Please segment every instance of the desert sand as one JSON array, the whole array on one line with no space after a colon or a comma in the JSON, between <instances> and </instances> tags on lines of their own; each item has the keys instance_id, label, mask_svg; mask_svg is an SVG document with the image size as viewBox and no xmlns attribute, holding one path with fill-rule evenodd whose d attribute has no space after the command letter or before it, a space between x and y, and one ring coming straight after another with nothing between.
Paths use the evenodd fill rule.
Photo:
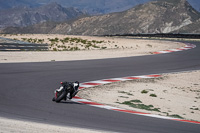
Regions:
<instances>
[{"instance_id":1,"label":"desert sand","mask_svg":"<svg viewBox=\"0 0 200 133\"><path fill-rule=\"evenodd\" d=\"M23 40L23 38L41 39L45 39L43 43L52 43L48 40L58 38L59 40L67 37L70 38L80 38L83 40L87 40L91 41L93 40L98 41L102 41L104 42L99 44L95 44L100 47L99 48L89 47L89 49L85 47L82 47L83 45L78 43L77 45L73 42L73 47L81 47L80 50L74 51L47 51L39 52L41 51L31 52L22 52L24 51L16 52L0 52L0 63L21 62L32 62L61 61L78 60L101 59L106 58L110 58L125 57L134 56L151 55L153 51L154 52L164 50L179 48L185 46L184 44L179 42L163 41L132 39L117 38L103 37L84 36L54 35L33 34L29 35L25 34L25 35L18 34L20 35L5 35L7 36L2 35L2 37L4 37L14 39ZM56 45L59 45L72 48L72 43L68 42L63 44L60 40ZM50 48L51 50L54 48Z\"/></svg>"},{"instance_id":2,"label":"desert sand","mask_svg":"<svg viewBox=\"0 0 200 133\"><path fill-rule=\"evenodd\" d=\"M121 82L99 86L99 87L90 88L80 91L79 96L89 100L113 106L131 110L134 110L167 116L179 116L185 119L200 120L200 71L192 71L194 72L189 72L169 74L163 74L162 78L137 80ZM63 44L59 41L57 45L63 45L67 47L77 46L80 50L76 51L47 51L39 52L41 51L29 52L0 52L0 63L27 62L35 62L58 61L81 60L95 59L112 58L135 56L150 55L154 52L164 50L179 48L185 46L183 43L167 41L155 40L126 39L122 38L95 37L87 36L77 36L55 35L29 35L0 35L3 37L20 40L24 40L21 38L31 38L44 39L43 43L52 43L48 40L57 38L62 39L67 37L74 38L80 38L91 41L94 40L104 42L95 47L88 48L80 46L83 44L74 44L69 43ZM78 132L106 132L104 131L98 131L83 129L72 128L32 122L29 122L21 120L16 120L4 118L0 118L0 129L3 133L20 132L20 133L29 131L34 132ZM141 109L130 107L123 102L127 101L131 104L135 104L154 105L150 108L158 111L149 111L145 109ZM51 50L57 46L53 44L53 47L49 48ZM149 96L153 93L155 97ZM22 126L26 125L26 128L21 128ZM1 40L1 42L5 42L5 40ZM142 93L142 91L146 91L146 93Z\"/></svg>"}]
</instances>

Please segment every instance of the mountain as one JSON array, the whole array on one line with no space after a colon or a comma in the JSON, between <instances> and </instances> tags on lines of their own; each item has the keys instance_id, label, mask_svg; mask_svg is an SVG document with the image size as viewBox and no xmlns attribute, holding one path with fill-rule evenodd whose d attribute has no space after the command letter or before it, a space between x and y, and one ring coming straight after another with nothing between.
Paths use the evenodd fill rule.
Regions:
<instances>
[{"instance_id":1,"label":"mountain","mask_svg":"<svg viewBox=\"0 0 200 133\"><path fill-rule=\"evenodd\" d=\"M191 25L197 22L200 18L200 13L195 10L186 0L157 0L159 1L154 1L141 5L139 5L126 11L116 13L112 13L104 15L99 16L85 17L74 21L57 24L52 27L54 28L45 27L45 24L42 25L43 29L46 29L47 33L73 34L84 35L90 35L121 34L144 33L165 33L174 32L186 26ZM34 33L39 33L41 25L34 25L30 31L31 27L30 26L28 31L27 28L15 29L12 28L12 32L17 33L23 32ZM3 31L9 34L9 28Z\"/></svg>"},{"instance_id":2,"label":"mountain","mask_svg":"<svg viewBox=\"0 0 200 133\"><path fill-rule=\"evenodd\" d=\"M0 10L3 9L11 8L19 6L36 7L38 7L42 5L48 4L52 2L56 2L64 7L68 8L69 7L74 7L87 12L87 13L95 15L100 14L105 14L113 12L119 12L124 11L133 7L137 5L142 4L153 0L0 0ZM200 12L200 0L188 0L188 1L196 10ZM177 0L173 0L175 1Z\"/></svg>"},{"instance_id":3,"label":"mountain","mask_svg":"<svg viewBox=\"0 0 200 133\"><path fill-rule=\"evenodd\" d=\"M56 3L50 3L50 4L35 8L30 8L25 6L23 7L17 7L10 9L5 9L0 11L0 28L2 28L12 26L20 27L23 26L27 26L39 23L48 21L52 21L59 22L77 18L78 17L79 17L86 14L80 11L75 8L65 8L60 5Z\"/></svg>"}]
</instances>

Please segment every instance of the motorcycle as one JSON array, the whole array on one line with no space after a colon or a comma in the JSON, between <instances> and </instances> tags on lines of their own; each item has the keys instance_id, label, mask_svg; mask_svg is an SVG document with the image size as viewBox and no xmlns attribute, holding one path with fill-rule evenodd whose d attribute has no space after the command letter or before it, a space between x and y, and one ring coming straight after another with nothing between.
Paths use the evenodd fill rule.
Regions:
<instances>
[{"instance_id":1,"label":"motorcycle","mask_svg":"<svg viewBox=\"0 0 200 133\"><path fill-rule=\"evenodd\" d=\"M55 95L52 100L53 101L57 102L57 103L61 101L61 100L65 100L66 101L68 99L72 99L78 92L79 82L77 81L75 82L61 82L61 85L59 89L57 89L54 91Z\"/></svg>"}]
</instances>

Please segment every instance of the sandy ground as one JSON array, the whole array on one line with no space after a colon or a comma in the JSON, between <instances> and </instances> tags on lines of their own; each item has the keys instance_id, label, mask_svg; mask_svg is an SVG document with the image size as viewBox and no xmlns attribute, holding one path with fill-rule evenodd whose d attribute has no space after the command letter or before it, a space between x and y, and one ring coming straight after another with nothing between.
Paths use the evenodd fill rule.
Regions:
<instances>
[{"instance_id":1,"label":"sandy ground","mask_svg":"<svg viewBox=\"0 0 200 133\"><path fill-rule=\"evenodd\" d=\"M103 133L106 131L100 131L87 129L81 128L76 128L63 126L59 126L47 124L41 123L31 122L20 120L16 120L0 117L0 133ZM110 132L105 132L108 133Z\"/></svg>"},{"instance_id":2,"label":"sandy ground","mask_svg":"<svg viewBox=\"0 0 200 133\"><path fill-rule=\"evenodd\" d=\"M3 37L15 39L22 40L22 38L30 38L44 39L44 43L50 43L48 38L53 39L57 38L62 39L67 37L72 38L80 38L84 40L88 40L103 41L103 43L101 44L95 44L99 46L99 48L90 47L88 51L88 49L84 49L76 51L59 51L53 52L55 51L42 52L36 51L38 52L0 52L0 63L15 62L33 62L54 61L63 61L76 60L97 59L110 58L125 57L134 56L149 55L153 52L170 49L179 48L186 45L182 44L184 43L165 41L146 40L134 39L113 38L105 37L101 37L81 36L77 36L55 35L41 35L35 34L33 35L23 35L1 36ZM71 43L67 42L69 43L63 44L67 46L65 47L71 46ZM59 40L58 45L62 45L62 44ZM78 43L77 45L81 46L82 45ZM102 47L107 47L103 50ZM73 46L75 45L74 43Z\"/></svg>"},{"instance_id":3,"label":"sandy ground","mask_svg":"<svg viewBox=\"0 0 200 133\"><path fill-rule=\"evenodd\" d=\"M126 109L135 110L163 115L171 115L176 114L184 118L196 120L200 121L200 89L200 71L188 73L168 74L163 75L163 78L153 79L147 79L115 83L101 86L80 91L79 95L84 98L101 103L110 105ZM54 51L44 52L0 52L0 63L23 62L32 62L55 61L81 60L90 59L96 59L111 58L146 55L150 55L152 52L183 47L184 44L175 42L165 41L144 40L116 38L81 36L66 36L73 38L80 38L88 40L104 41L98 48L80 49L79 51L60 51L52 52ZM0 133L4 133L19 132L19 133L28 132L32 133L37 132L51 133L52 132L72 132L79 133L88 132L86 133L95 132L104 132L91 130L57 126L20 120L16 120L4 118L0 118ZM63 35L18 35L4 36L1 37L11 38L20 40L23 38L30 38L44 39L43 43L51 43L47 40L57 38L62 39L67 37ZM158 108L159 112L155 111L150 111L129 107L128 105L122 104L125 101L129 101L131 100L136 100L130 104L132 104L136 101L140 100L140 104L153 105L151 108ZM71 46L71 43L62 44L59 41L57 45ZM141 93L142 89L148 91L147 93ZM156 94L157 97L151 97L150 94ZM77 44L78 45L72 44L81 48L81 45ZM0 42L4 42L4 40L0 40ZM101 47L107 47L104 49Z\"/></svg>"},{"instance_id":4,"label":"sandy ground","mask_svg":"<svg viewBox=\"0 0 200 133\"><path fill-rule=\"evenodd\" d=\"M185 119L192 120L200 121L200 71L191 71L193 72L188 72L168 74L164 74L161 78L149 79L144 79L136 80L121 82L103 85L97 87L85 89L80 91L79 94L80 97L91 100L96 102L113 106L125 109L149 113L153 114L157 114L165 116L179 116ZM155 111L151 111L147 110L149 108L143 106L141 110L139 108L128 106L134 104L154 105L149 109L155 109ZM154 93L156 97L149 96Z\"/></svg>"}]
</instances>

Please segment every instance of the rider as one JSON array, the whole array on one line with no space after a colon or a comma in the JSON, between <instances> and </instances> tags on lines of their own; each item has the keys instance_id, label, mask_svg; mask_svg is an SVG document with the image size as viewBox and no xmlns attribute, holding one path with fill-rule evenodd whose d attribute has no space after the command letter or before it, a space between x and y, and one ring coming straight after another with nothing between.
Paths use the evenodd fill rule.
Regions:
<instances>
[{"instance_id":1,"label":"rider","mask_svg":"<svg viewBox=\"0 0 200 133\"><path fill-rule=\"evenodd\" d=\"M66 97L65 100L68 99L72 99L72 97L73 97L78 93L79 83L78 81L74 82L61 82L62 86L58 89L55 90L58 92L63 91L61 90L65 87L63 86L66 85L70 91L69 92Z\"/></svg>"},{"instance_id":2,"label":"rider","mask_svg":"<svg viewBox=\"0 0 200 133\"><path fill-rule=\"evenodd\" d=\"M78 93L79 83L78 81L77 81L73 83L73 90L71 92L69 96L69 99L73 99L71 98L73 97Z\"/></svg>"}]
</instances>

